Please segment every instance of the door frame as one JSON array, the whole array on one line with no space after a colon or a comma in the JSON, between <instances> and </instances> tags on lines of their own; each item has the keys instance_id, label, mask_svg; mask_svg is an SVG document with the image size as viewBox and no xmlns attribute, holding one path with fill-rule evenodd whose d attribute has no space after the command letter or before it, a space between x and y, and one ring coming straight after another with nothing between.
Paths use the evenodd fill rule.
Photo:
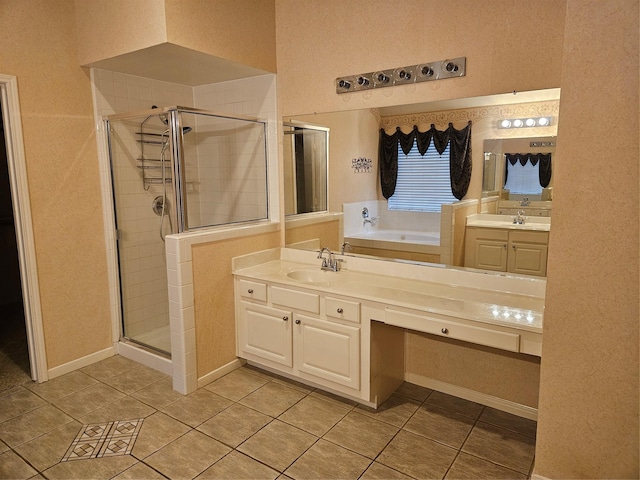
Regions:
<instances>
[{"instance_id":1,"label":"door frame","mask_svg":"<svg viewBox=\"0 0 640 480\"><path fill-rule=\"evenodd\" d=\"M9 174L19 261L30 366L32 379L40 383L48 380L48 374L39 287L35 248L24 147L17 80L15 76L0 74L0 89Z\"/></svg>"}]
</instances>

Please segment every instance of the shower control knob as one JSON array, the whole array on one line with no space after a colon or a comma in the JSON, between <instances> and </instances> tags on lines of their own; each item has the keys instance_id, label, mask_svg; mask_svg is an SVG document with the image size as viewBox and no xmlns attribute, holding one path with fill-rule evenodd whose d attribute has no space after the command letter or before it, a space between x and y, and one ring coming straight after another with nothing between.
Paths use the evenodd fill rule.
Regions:
<instances>
[{"instance_id":1,"label":"shower control knob","mask_svg":"<svg viewBox=\"0 0 640 480\"><path fill-rule=\"evenodd\" d=\"M449 332L447 328L442 328L441 331L442 334L448 334Z\"/></svg>"},{"instance_id":2,"label":"shower control knob","mask_svg":"<svg viewBox=\"0 0 640 480\"><path fill-rule=\"evenodd\" d=\"M253 294L254 290L252 289L248 289L248 293L251 294Z\"/></svg>"},{"instance_id":3,"label":"shower control knob","mask_svg":"<svg viewBox=\"0 0 640 480\"><path fill-rule=\"evenodd\" d=\"M343 309L341 308L337 308L337 313L341 314L343 313Z\"/></svg>"},{"instance_id":4,"label":"shower control knob","mask_svg":"<svg viewBox=\"0 0 640 480\"><path fill-rule=\"evenodd\" d=\"M294 321L296 322L295 323L299 325L301 322L302 321L298 319Z\"/></svg>"}]
</instances>

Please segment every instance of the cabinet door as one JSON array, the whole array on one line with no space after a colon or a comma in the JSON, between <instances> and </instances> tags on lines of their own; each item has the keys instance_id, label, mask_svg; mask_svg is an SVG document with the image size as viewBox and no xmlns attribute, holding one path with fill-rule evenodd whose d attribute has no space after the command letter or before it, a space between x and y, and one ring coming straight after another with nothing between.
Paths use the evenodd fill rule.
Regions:
<instances>
[{"instance_id":1,"label":"cabinet door","mask_svg":"<svg viewBox=\"0 0 640 480\"><path fill-rule=\"evenodd\" d=\"M239 350L238 355L242 357L253 356L261 358L286 366L291 367L293 363L291 322L292 316L290 311L271 308L240 301L240 314L238 320Z\"/></svg>"},{"instance_id":2,"label":"cabinet door","mask_svg":"<svg viewBox=\"0 0 640 480\"><path fill-rule=\"evenodd\" d=\"M506 271L507 265L507 257L508 231L504 230L478 227L467 227L465 244L465 266L474 268L498 271Z\"/></svg>"},{"instance_id":3,"label":"cabinet door","mask_svg":"<svg viewBox=\"0 0 640 480\"><path fill-rule=\"evenodd\" d=\"M297 369L307 377L312 376L355 389L360 390L360 328L353 327L296 315L294 333Z\"/></svg>"},{"instance_id":4,"label":"cabinet door","mask_svg":"<svg viewBox=\"0 0 640 480\"><path fill-rule=\"evenodd\" d=\"M507 243L504 241L499 241L483 239L477 239L475 245L476 254L475 255L476 261L475 268L498 271L506 271L507 267Z\"/></svg>"},{"instance_id":5,"label":"cabinet door","mask_svg":"<svg viewBox=\"0 0 640 480\"><path fill-rule=\"evenodd\" d=\"M546 276L546 269L548 248L547 245L523 242L513 241L510 244L510 249L508 271L514 273L542 276Z\"/></svg>"}]
</instances>

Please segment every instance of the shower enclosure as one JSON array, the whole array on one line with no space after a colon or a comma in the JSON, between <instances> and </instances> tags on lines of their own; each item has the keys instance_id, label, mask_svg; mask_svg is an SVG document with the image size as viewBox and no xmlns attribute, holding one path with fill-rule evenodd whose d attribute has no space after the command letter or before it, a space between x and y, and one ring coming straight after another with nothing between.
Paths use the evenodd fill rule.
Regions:
<instances>
[{"instance_id":1,"label":"shower enclosure","mask_svg":"<svg viewBox=\"0 0 640 480\"><path fill-rule=\"evenodd\" d=\"M118 262L119 298L123 339L167 356L171 353L167 273L164 242L166 235L180 233L213 226L268 219L267 185L266 123L258 120L225 115L184 107L169 107L161 109L155 107L146 111L113 115L105 118L111 170Z\"/></svg>"}]
</instances>

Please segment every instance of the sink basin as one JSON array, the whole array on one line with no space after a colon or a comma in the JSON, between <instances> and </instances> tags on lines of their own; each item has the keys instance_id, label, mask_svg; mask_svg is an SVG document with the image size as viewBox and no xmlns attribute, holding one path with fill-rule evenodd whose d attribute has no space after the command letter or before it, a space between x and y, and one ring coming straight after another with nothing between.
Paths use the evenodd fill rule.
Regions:
<instances>
[{"instance_id":1,"label":"sink basin","mask_svg":"<svg viewBox=\"0 0 640 480\"><path fill-rule=\"evenodd\" d=\"M303 269L291 271L286 275L291 279L302 283L313 284L319 284L327 286L340 280L340 274L336 272L322 270L318 269Z\"/></svg>"}]
</instances>

